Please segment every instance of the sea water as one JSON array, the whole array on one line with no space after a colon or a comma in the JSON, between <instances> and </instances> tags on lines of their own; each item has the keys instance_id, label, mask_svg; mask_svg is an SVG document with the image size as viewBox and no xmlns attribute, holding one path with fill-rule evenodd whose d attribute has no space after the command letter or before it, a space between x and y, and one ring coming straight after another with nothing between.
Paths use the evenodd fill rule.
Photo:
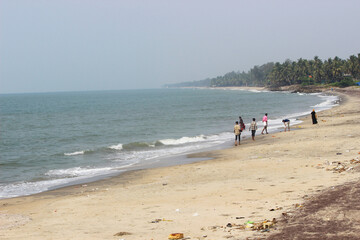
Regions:
<instances>
[{"instance_id":1,"label":"sea water","mask_svg":"<svg viewBox=\"0 0 360 240\"><path fill-rule=\"evenodd\" d=\"M19 94L0 94L0 199L37 193L63 186L112 175L116 175L134 168L150 167L160 160L165 163L182 164L176 156L219 146L230 147L234 140L233 125L240 115L248 127L254 116L259 122L258 135L261 129L261 117L268 112L269 122L269 131L276 131L283 127L281 120L288 117L292 124L298 122L297 117L309 113L314 108L318 111L329 108L334 104L336 97L317 94L294 94L286 92L270 92L210 89L158 89L154 90L131 90L111 91ZM247 137L249 132L245 131L242 136Z\"/></svg>"}]
</instances>

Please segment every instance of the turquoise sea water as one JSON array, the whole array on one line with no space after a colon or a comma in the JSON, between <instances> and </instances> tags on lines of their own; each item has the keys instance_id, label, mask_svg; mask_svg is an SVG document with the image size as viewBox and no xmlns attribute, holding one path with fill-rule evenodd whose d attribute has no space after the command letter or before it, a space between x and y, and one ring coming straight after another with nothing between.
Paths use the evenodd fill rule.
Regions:
<instances>
[{"instance_id":1,"label":"turquoise sea water","mask_svg":"<svg viewBox=\"0 0 360 240\"><path fill-rule=\"evenodd\" d=\"M335 97L312 94L295 94L280 92L269 92L202 89L159 89L155 90L134 90L89 92L14 94L0 95L0 199L36 193L68 184L110 174L118 174L135 166L139 167L161 158L161 161L174 161L174 156L224 144L229 147L233 141L233 125L240 115L248 125L253 116L260 121L266 111L269 115L270 130L274 131L282 126L281 118L290 118L294 124L297 116L309 113L311 109L321 110L331 107Z\"/></svg>"}]
</instances>

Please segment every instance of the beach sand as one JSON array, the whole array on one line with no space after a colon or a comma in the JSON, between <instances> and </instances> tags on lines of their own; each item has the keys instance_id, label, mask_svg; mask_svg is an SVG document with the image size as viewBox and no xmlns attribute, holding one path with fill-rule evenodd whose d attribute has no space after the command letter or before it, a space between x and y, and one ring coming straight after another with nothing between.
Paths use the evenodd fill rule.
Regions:
<instances>
[{"instance_id":1,"label":"beach sand","mask_svg":"<svg viewBox=\"0 0 360 240\"><path fill-rule=\"evenodd\" d=\"M258 129L255 143L249 137L239 146L228 149L194 154L193 157L205 157L214 159L183 165L134 171L115 177L92 183L67 187L31 196L0 200L0 239L127 239L156 240L167 239L170 233L182 233L190 239L263 239L273 233L279 234L286 229L287 221L281 220L268 232L239 229L246 221L261 221L294 216L306 206L306 201L310 201L329 191L346 186L360 179L359 163L351 163L350 160L360 158L360 93L358 88L341 93L336 90L343 100L340 106L318 113L319 124L312 126L310 116L303 118L303 123L292 128L290 132L280 132L261 136ZM323 209L319 216L327 216L327 210ZM345 168L339 167L338 161ZM336 166L339 170L333 171Z\"/></svg>"}]
</instances>

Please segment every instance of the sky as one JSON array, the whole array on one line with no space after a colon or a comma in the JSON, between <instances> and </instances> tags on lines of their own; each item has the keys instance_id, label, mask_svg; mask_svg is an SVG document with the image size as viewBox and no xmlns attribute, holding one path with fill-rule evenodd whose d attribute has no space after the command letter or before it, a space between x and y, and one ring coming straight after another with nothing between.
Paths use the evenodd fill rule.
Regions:
<instances>
[{"instance_id":1,"label":"sky","mask_svg":"<svg viewBox=\"0 0 360 240\"><path fill-rule=\"evenodd\" d=\"M165 84L199 80L219 76L231 71L249 71L253 66L273 62L284 62L285 60L312 59L316 56L323 60L337 56L343 59L360 53L360 33L359 29L360 17L360 1L356 0L204 0L20 0L0 0L0 93L52 92L160 88Z\"/></svg>"}]
</instances>

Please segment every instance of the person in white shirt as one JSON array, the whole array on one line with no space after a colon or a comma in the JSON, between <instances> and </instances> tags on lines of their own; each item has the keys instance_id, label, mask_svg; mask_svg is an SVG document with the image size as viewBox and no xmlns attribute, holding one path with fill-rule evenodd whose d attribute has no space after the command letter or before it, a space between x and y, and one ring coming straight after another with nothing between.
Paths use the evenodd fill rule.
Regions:
<instances>
[{"instance_id":1,"label":"person in white shirt","mask_svg":"<svg viewBox=\"0 0 360 240\"><path fill-rule=\"evenodd\" d=\"M256 120L254 117L253 120L251 123L250 128L249 126L249 131L253 132L252 133L252 140L255 141L255 133L257 129L257 125Z\"/></svg>"}]
</instances>

